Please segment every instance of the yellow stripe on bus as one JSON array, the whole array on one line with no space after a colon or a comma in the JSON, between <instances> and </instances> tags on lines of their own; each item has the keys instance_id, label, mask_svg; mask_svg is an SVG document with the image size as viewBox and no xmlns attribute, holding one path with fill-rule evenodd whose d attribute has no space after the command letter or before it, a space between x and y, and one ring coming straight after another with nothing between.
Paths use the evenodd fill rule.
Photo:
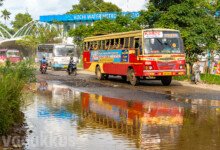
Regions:
<instances>
[{"instance_id":1,"label":"yellow stripe on bus","mask_svg":"<svg viewBox=\"0 0 220 150\"><path fill-rule=\"evenodd\" d=\"M103 69L103 63L92 62L89 68L88 67L88 71L95 72L96 68L96 67L98 64L100 68L102 73L105 73Z\"/></svg>"}]
</instances>

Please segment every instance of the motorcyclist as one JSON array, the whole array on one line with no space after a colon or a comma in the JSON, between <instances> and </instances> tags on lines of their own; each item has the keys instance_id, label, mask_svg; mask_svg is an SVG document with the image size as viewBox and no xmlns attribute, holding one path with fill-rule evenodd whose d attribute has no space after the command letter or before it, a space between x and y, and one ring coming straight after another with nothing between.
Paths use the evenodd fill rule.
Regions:
<instances>
[{"instance_id":1,"label":"motorcyclist","mask_svg":"<svg viewBox=\"0 0 220 150\"><path fill-rule=\"evenodd\" d=\"M74 62L72 55L70 58L70 64L73 64Z\"/></svg>"},{"instance_id":2,"label":"motorcyclist","mask_svg":"<svg viewBox=\"0 0 220 150\"><path fill-rule=\"evenodd\" d=\"M71 55L70 60L68 67L68 72L69 70L69 68L72 67L72 66L74 63L73 57Z\"/></svg>"},{"instance_id":3,"label":"motorcyclist","mask_svg":"<svg viewBox=\"0 0 220 150\"><path fill-rule=\"evenodd\" d=\"M47 61L45 57L43 57L41 61L40 59L40 69L42 69L42 65L45 64L47 65Z\"/></svg>"},{"instance_id":4,"label":"motorcyclist","mask_svg":"<svg viewBox=\"0 0 220 150\"><path fill-rule=\"evenodd\" d=\"M76 65L74 61L72 56L71 55L70 60L67 71L69 74L69 76L72 72L73 71L76 75L76 68L77 70Z\"/></svg>"}]
</instances>

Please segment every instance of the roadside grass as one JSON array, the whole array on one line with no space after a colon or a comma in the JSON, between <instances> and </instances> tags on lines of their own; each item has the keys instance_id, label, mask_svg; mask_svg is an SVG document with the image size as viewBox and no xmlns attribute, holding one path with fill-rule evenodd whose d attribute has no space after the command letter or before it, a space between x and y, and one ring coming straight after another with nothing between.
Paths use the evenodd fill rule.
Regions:
<instances>
[{"instance_id":1,"label":"roadside grass","mask_svg":"<svg viewBox=\"0 0 220 150\"><path fill-rule=\"evenodd\" d=\"M25 85L26 84L30 82L35 81L35 70L32 66L32 65L31 61L26 61L13 65L9 63L11 62L7 62L5 66L1 66L0 69L0 135L7 134L10 130L15 124L18 124L23 122L23 115L20 110L20 109L22 102L22 91Z\"/></svg>"},{"instance_id":2,"label":"roadside grass","mask_svg":"<svg viewBox=\"0 0 220 150\"><path fill-rule=\"evenodd\" d=\"M201 76L201 80L205 83L210 84L215 84L220 85L220 75L206 74L202 74Z\"/></svg>"},{"instance_id":3,"label":"roadside grass","mask_svg":"<svg viewBox=\"0 0 220 150\"><path fill-rule=\"evenodd\" d=\"M201 79L203 83L209 84L213 84L220 85L220 75L206 74L201 74ZM186 76L177 76L173 78L174 80L181 81L190 81L190 76L184 75Z\"/></svg>"},{"instance_id":4,"label":"roadside grass","mask_svg":"<svg viewBox=\"0 0 220 150\"><path fill-rule=\"evenodd\" d=\"M81 61L77 64L77 68L83 68L83 60L81 56L79 60Z\"/></svg>"},{"instance_id":5,"label":"roadside grass","mask_svg":"<svg viewBox=\"0 0 220 150\"><path fill-rule=\"evenodd\" d=\"M183 76L174 76L173 80L174 78L174 80L183 81L190 81L190 76L185 75Z\"/></svg>"}]
</instances>

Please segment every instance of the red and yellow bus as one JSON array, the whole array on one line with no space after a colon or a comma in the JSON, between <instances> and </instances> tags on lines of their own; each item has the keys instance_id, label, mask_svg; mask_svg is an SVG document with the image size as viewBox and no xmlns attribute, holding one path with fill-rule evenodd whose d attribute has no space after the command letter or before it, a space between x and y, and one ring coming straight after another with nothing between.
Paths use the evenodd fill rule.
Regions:
<instances>
[{"instance_id":1,"label":"red and yellow bus","mask_svg":"<svg viewBox=\"0 0 220 150\"><path fill-rule=\"evenodd\" d=\"M122 121L126 123L127 124L132 125L135 119L136 118L140 118L141 123L145 125L182 125L183 121L184 108L177 105L173 103L169 103L149 101L142 102L138 101L133 101L130 105L128 101L120 99L114 98L104 97L106 96L100 96L93 94L82 93L82 105L83 111L92 112L102 116L105 116L114 119L115 121L122 122Z\"/></svg>"},{"instance_id":2,"label":"red and yellow bus","mask_svg":"<svg viewBox=\"0 0 220 150\"><path fill-rule=\"evenodd\" d=\"M172 80L172 76L181 76L186 74L185 65L185 56L183 42L179 31L170 29L145 29L147 30L142 30L120 33L111 34L107 35L97 36L85 38L84 43L83 61L84 69L95 72L98 79L100 80L107 79L109 75L117 75L121 76L124 80L128 81L133 85L138 85L139 81L145 79L152 79L161 80L163 85L168 86Z\"/></svg>"}]
</instances>

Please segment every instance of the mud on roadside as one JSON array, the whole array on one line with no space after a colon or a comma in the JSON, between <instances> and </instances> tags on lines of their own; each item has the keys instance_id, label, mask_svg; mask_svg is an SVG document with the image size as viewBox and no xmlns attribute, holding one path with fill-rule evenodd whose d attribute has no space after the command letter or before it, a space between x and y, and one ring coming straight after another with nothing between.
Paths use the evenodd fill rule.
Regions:
<instances>
[{"instance_id":1,"label":"mud on roadside","mask_svg":"<svg viewBox=\"0 0 220 150\"><path fill-rule=\"evenodd\" d=\"M218 88L214 87L212 88L208 86L201 84L203 85L193 85L189 83L176 81L173 81L171 85L169 86L162 86L162 84L158 81L152 81L150 80L141 82L140 86L135 87L121 80L120 77L110 77L110 79L101 81L97 80L94 74L94 73L87 72L82 70L79 70L79 74L76 76L69 76L63 71L48 71L48 73L44 75L38 74L37 76L38 82L43 81L53 81L62 83L78 89L93 90L91 91L98 90L99 90L99 94L105 87L109 88L113 88L116 90L126 89L128 90L137 91L150 92L155 94L164 94L169 96L176 97L184 99L194 99L215 100L219 100L220 98L220 94ZM220 90L220 85L219 88Z\"/></svg>"},{"instance_id":2,"label":"mud on roadside","mask_svg":"<svg viewBox=\"0 0 220 150\"><path fill-rule=\"evenodd\" d=\"M26 136L26 135L28 128L26 123L24 123L22 122L25 122L24 115L21 111L22 115L22 119L23 121L21 121L22 123L14 124L13 126L7 134L8 135L0 135L0 150L12 150L10 149L15 150L22 150L24 147Z\"/></svg>"}]
</instances>

